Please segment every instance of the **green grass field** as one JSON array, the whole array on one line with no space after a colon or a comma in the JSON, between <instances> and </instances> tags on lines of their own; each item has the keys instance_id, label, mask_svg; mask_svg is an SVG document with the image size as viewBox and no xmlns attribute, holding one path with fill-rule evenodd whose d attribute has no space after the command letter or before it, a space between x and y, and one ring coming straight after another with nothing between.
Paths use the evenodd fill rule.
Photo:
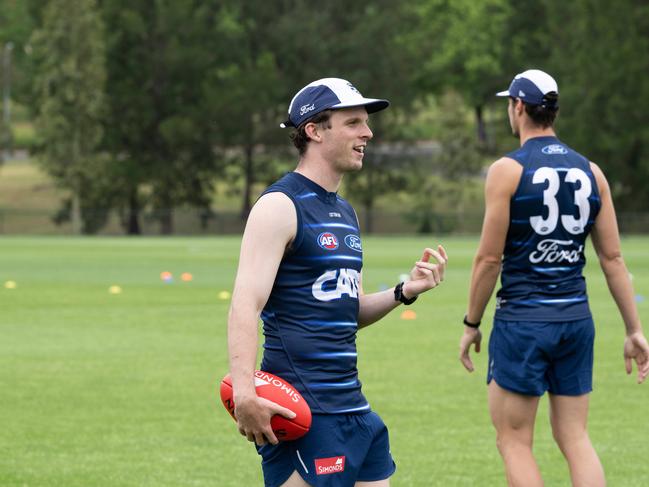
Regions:
<instances>
[{"instance_id":1,"label":"green grass field","mask_svg":"<svg viewBox=\"0 0 649 487\"><path fill-rule=\"evenodd\" d=\"M229 302L219 298L219 292L232 289L240 238L1 238L0 245L0 486L262 486L257 453L239 434L217 398L217 383L227 370L226 319ZM441 238L451 256L445 283L412 305L418 316L414 321L400 320L400 309L358 335L360 376L368 399L390 428L392 451L398 465L392 486L500 486L505 484L486 405L486 350L476 357L477 373L467 374L456 358L475 238ZM586 274L597 327L595 368L590 420L590 434L603 462L610 486L649 486L649 464L646 460L649 384L639 386L625 374L622 357L623 326L592 252ZM364 242L365 259L364 286L367 293L395 283L418 257L421 247L439 243L436 238L368 238ZM567 469L550 435L546 400L542 400L534 449L548 486L570 486ZM622 242L637 294L649 299L649 239L628 237ZM649 300L639 301L640 314L649 330ZM170 284L159 280L161 271L173 272L176 281ZM182 271L194 274L191 283L179 280ZM490 330L491 305L485 319L484 334ZM122 294L109 294L111 285L121 286ZM4 287L5 281L15 281L15 290Z\"/></svg>"}]
</instances>

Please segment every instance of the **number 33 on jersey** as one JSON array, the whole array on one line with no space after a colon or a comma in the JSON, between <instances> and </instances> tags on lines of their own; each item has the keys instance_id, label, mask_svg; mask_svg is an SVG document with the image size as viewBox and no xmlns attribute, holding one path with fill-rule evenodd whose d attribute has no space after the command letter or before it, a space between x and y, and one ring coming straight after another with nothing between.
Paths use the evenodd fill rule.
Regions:
<instances>
[{"instance_id":1,"label":"number 33 on jersey","mask_svg":"<svg viewBox=\"0 0 649 487\"><path fill-rule=\"evenodd\" d=\"M559 220L566 231L575 235L583 233L590 214L590 205L588 199L592 193L592 182L584 170L574 167L557 169L550 167L541 167L535 171L532 180L533 184L548 184L543 193L543 203L547 210L547 217L536 215L529 218L530 223L536 233L542 235L548 235L555 230ZM559 204L557 197L561 183L560 171L565 173L564 184L571 183L575 185L574 196L574 204L578 209L579 219L571 214L560 214Z\"/></svg>"},{"instance_id":2,"label":"number 33 on jersey","mask_svg":"<svg viewBox=\"0 0 649 487\"><path fill-rule=\"evenodd\" d=\"M581 274L585 261L585 242L601 206L597 185L588 160L561 142L555 136L529 138L521 148L507 155L518 162L523 169L519 184L510 201L510 224L505 245L501 276L502 286L498 294L496 318L507 320L528 320L532 319L555 320L581 319L589 314L585 283Z\"/></svg>"}]
</instances>

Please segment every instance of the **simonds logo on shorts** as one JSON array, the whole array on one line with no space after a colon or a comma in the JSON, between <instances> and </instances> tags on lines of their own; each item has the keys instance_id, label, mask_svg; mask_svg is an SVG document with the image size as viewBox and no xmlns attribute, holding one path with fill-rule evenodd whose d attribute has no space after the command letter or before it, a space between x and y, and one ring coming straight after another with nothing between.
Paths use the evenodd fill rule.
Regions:
<instances>
[{"instance_id":1,"label":"simonds logo on shorts","mask_svg":"<svg viewBox=\"0 0 649 487\"><path fill-rule=\"evenodd\" d=\"M316 475L324 475L338 473L343 472L345 468L345 456L338 456L336 457L325 458L319 459L315 459Z\"/></svg>"},{"instance_id":2,"label":"simonds logo on shorts","mask_svg":"<svg viewBox=\"0 0 649 487\"><path fill-rule=\"evenodd\" d=\"M323 232L318 236L317 241L320 247L327 250L336 250L339 245L337 237L333 233L327 232Z\"/></svg>"}]
</instances>

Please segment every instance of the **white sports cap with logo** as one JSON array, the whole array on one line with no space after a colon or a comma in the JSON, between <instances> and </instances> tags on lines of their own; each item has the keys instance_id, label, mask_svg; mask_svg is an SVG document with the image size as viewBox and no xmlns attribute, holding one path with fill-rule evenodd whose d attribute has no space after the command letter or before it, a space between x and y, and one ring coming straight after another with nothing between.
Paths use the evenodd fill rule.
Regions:
<instances>
[{"instance_id":1,"label":"white sports cap with logo","mask_svg":"<svg viewBox=\"0 0 649 487\"><path fill-rule=\"evenodd\" d=\"M321 112L328 109L339 109L364 106L368 113L374 113L389 107L389 101L382 99L365 98L349 81L338 78L322 78L307 85L296 94L291 101L288 110L288 119L279 126L283 128L290 127L298 127L306 121Z\"/></svg>"},{"instance_id":2,"label":"white sports cap with logo","mask_svg":"<svg viewBox=\"0 0 649 487\"><path fill-rule=\"evenodd\" d=\"M558 95L558 86L555 80L548 74L540 70L534 69L530 69L515 76L508 89L497 93L495 96L519 98L524 102L533 105L541 105L545 107L552 108L558 107L558 99L549 99L545 96L552 92Z\"/></svg>"}]
</instances>

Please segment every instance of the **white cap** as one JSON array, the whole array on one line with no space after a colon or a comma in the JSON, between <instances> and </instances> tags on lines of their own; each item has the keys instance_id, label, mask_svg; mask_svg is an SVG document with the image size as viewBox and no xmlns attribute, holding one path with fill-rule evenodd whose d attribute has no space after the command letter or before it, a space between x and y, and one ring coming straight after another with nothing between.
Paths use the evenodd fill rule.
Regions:
<instances>
[{"instance_id":1,"label":"white cap","mask_svg":"<svg viewBox=\"0 0 649 487\"><path fill-rule=\"evenodd\" d=\"M288 119L279 126L283 128L291 126L297 127L320 112L329 109L336 109L365 106L369 114L389 107L389 101L381 99L365 98L349 81L338 78L324 78L315 81L305 86L292 98L288 110Z\"/></svg>"},{"instance_id":2,"label":"white cap","mask_svg":"<svg viewBox=\"0 0 649 487\"><path fill-rule=\"evenodd\" d=\"M526 103L537 105L542 105L548 102L544 98L547 94L553 92L558 95L558 86L555 80L548 74L540 70L534 69L530 69L515 76L508 89L497 93L495 96L519 98Z\"/></svg>"}]
</instances>

